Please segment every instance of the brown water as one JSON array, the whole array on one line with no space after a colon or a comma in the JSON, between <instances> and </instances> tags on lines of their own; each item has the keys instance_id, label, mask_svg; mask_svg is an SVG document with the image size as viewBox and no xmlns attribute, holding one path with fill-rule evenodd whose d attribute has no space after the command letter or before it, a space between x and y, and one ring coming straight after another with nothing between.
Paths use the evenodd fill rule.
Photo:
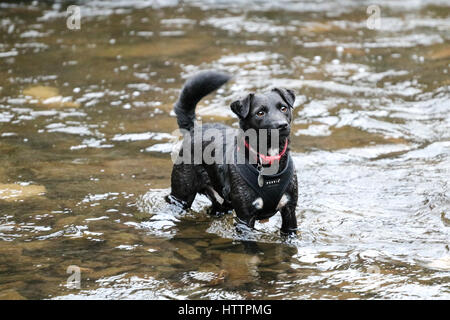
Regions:
<instances>
[{"instance_id":1,"label":"brown water","mask_svg":"<svg viewBox=\"0 0 450 320\"><path fill-rule=\"evenodd\" d=\"M0 298L211 299L283 299L450 298L450 170L450 7L447 1L377 1L382 18L379 30L368 30L366 9L372 2L346 0L328 4L320 1L288 1L278 5L268 1L185 1L165 0L153 1L81 1L81 30L69 30L66 26L66 3L0 2ZM198 196L191 212L182 212L163 201L170 188L172 132L177 128L171 109L185 78L196 71L213 68L234 74L234 79L221 90L202 101L198 112L203 120L237 124L228 107L242 92L284 85L297 93L292 145L300 185L298 206L299 240L284 244L279 237L280 217L275 215L268 223L258 225L253 237L243 239L235 233L232 216L215 219L206 214L208 200ZM80 267L80 289L67 287L68 266Z\"/></svg>"}]
</instances>

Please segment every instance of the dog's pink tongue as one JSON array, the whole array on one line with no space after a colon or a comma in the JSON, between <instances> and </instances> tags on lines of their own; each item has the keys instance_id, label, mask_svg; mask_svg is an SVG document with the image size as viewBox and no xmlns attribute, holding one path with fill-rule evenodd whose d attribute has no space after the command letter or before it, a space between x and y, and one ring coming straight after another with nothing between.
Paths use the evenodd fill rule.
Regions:
<instances>
[{"instance_id":1,"label":"dog's pink tongue","mask_svg":"<svg viewBox=\"0 0 450 320\"><path fill-rule=\"evenodd\" d=\"M275 161L279 161L281 158L285 153L287 149L288 143L287 139L286 139L284 148L280 154L271 156L267 155L264 155L258 152L257 154L263 165L270 165ZM248 149L253 151L246 141L245 144L245 145Z\"/></svg>"}]
</instances>

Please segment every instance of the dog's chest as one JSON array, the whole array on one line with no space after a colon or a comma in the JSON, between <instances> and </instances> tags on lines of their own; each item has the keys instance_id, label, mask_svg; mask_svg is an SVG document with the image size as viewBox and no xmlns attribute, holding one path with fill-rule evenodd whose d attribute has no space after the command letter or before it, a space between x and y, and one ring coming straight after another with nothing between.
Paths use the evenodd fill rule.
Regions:
<instances>
[{"instance_id":1,"label":"dog's chest","mask_svg":"<svg viewBox=\"0 0 450 320\"><path fill-rule=\"evenodd\" d=\"M263 216L275 213L283 207L289 202L289 197L285 192L293 177L294 171L292 158L288 157L285 168L279 173L271 176L263 176L262 183L260 182L261 175L259 171L254 167L248 164L236 165L237 178L238 182L231 192L239 192L244 194L244 196L240 198L248 201L258 213ZM251 193L251 197L245 196L245 194L250 195ZM252 192L249 192L249 188Z\"/></svg>"}]
</instances>

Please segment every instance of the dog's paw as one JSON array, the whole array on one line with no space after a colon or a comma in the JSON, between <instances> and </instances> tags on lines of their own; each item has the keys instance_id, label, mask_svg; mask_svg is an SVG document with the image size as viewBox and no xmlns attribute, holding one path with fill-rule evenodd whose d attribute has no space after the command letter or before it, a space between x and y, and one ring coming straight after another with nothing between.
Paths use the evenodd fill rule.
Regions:
<instances>
[{"instance_id":1,"label":"dog's paw","mask_svg":"<svg viewBox=\"0 0 450 320\"><path fill-rule=\"evenodd\" d=\"M184 201L180 200L169 194L169 195L166 196L165 199L167 203L177 206L182 209L187 209L187 203Z\"/></svg>"},{"instance_id":2,"label":"dog's paw","mask_svg":"<svg viewBox=\"0 0 450 320\"><path fill-rule=\"evenodd\" d=\"M288 242L290 242L298 240L297 229L293 229L289 230L280 230L280 235L283 241Z\"/></svg>"},{"instance_id":3,"label":"dog's paw","mask_svg":"<svg viewBox=\"0 0 450 320\"><path fill-rule=\"evenodd\" d=\"M219 218L224 216L224 215L232 213L233 211L232 209L228 209L223 207L224 206L217 205L213 205L207 209L207 212L210 216Z\"/></svg>"},{"instance_id":4,"label":"dog's paw","mask_svg":"<svg viewBox=\"0 0 450 320\"><path fill-rule=\"evenodd\" d=\"M235 225L236 231L237 233L242 235L243 234L251 234L253 230L247 225L243 223L239 222L238 221Z\"/></svg>"},{"instance_id":5,"label":"dog's paw","mask_svg":"<svg viewBox=\"0 0 450 320\"><path fill-rule=\"evenodd\" d=\"M226 212L219 210L218 209L213 207L209 207L207 210L207 214L211 216L212 217L219 218L224 216Z\"/></svg>"}]
</instances>

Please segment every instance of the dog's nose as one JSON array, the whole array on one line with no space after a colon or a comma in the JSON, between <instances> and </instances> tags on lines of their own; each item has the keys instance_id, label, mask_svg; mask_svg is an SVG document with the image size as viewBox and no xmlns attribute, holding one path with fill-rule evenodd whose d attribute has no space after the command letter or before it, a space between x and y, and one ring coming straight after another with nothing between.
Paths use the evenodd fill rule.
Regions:
<instances>
[{"instance_id":1,"label":"dog's nose","mask_svg":"<svg viewBox=\"0 0 450 320\"><path fill-rule=\"evenodd\" d=\"M281 123L279 124L277 129L282 130L284 130L288 128L288 123Z\"/></svg>"}]
</instances>

